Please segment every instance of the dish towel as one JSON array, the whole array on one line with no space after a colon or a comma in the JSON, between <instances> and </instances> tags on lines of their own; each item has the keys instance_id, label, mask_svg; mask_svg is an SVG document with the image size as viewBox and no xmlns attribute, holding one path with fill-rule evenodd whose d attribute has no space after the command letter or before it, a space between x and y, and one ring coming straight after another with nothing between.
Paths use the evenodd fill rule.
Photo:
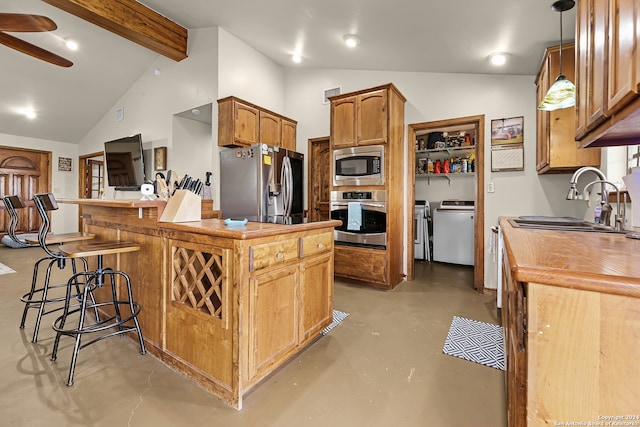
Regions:
<instances>
[{"instance_id":1,"label":"dish towel","mask_svg":"<svg viewBox=\"0 0 640 427\"><path fill-rule=\"evenodd\" d=\"M360 202L349 202L348 207L347 230L360 231L362 223L362 208Z\"/></svg>"}]
</instances>

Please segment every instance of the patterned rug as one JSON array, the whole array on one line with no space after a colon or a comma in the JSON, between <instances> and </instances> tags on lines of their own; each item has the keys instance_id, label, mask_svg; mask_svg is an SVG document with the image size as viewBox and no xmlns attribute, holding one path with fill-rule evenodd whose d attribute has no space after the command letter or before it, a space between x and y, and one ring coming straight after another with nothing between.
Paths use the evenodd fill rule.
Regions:
<instances>
[{"instance_id":1,"label":"patterned rug","mask_svg":"<svg viewBox=\"0 0 640 427\"><path fill-rule=\"evenodd\" d=\"M503 334L501 326L454 316L448 335L443 348L443 353L477 363L498 369L505 370L504 351Z\"/></svg>"},{"instance_id":2,"label":"patterned rug","mask_svg":"<svg viewBox=\"0 0 640 427\"><path fill-rule=\"evenodd\" d=\"M1 263L0 264L0 275L2 275L12 273L16 273L16 271L9 267Z\"/></svg>"},{"instance_id":3,"label":"patterned rug","mask_svg":"<svg viewBox=\"0 0 640 427\"><path fill-rule=\"evenodd\" d=\"M326 335L328 333L334 328L340 324L345 318L349 316L349 314L348 313L336 310L333 310L333 320L331 324L321 331L321 335Z\"/></svg>"}]
</instances>

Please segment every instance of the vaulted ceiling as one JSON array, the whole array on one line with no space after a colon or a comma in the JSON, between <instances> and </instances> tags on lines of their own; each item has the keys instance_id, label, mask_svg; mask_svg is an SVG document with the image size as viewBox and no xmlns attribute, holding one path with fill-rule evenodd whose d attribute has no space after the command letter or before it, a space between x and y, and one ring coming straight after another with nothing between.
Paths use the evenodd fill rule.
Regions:
<instances>
[{"instance_id":1,"label":"vaulted ceiling","mask_svg":"<svg viewBox=\"0 0 640 427\"><path fill-rule=\"evenodd\" d=\"M218 26L252 46L283 67L302 67L416 72L536 74L544 48L559 41L559 14L551 10L551 1L541 0L445 0L326 0L322 2L310 0L276 0L267 2L240 0L142 0L141 3L189 30ZM74 66L67 68L58 67L0 45L0 133L77 143L114 104L153 62L159 53L40 0L0 0L0 12L44 15L54 20L58 28L50 32L10 34L72 60ZM564 40L574 39L575 9L563 14ZM509 53L509 64L495 69L487 61L487 56L496 50ZM341 38L348 33L357 34L361 41L356 49L346 49ZM76 52L65 51L61 41L68 38L77 39L82 47ZM40 117L32 121L18 114L21 108L35 108ZM295 65L290 57L298 49L303 61Z\"/></svg>"}]
</instances>

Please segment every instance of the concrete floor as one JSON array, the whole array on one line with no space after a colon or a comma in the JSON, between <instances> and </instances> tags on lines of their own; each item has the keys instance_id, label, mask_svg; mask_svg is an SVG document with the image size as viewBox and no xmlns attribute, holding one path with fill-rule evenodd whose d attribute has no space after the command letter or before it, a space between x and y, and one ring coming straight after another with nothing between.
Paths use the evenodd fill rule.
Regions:
<instances>
[{"instance_id":1,"label":"concrete floor","mask_svg":"<svg viewBox=\"0 0 640 427\"><path fill-rule=\"evenodd\" d=\"M332 426L371 427L427 426L494 427L506 426L504 372L443 354L442 349L453 315L498 324L494 296L477 294L472 288L472 268L422 262L416 263L417 281L400 284L395 290L386 292L337 281L335 287L335 308L351 314L346 320L260 384L244 400L244 409L236 411L151 356L142 356L132 340L111 338L81 350L72 388L65 385L71 348L71 339L62 340L57 363L49 360L54 334L50 327L53 315L45 317L37 345L30 343L35 313L31 311L24 331L18 328L22 311L20 296L28 290L34 261L42 256L41 248L11 249L0 245L0 261L18 272L0 276L0 379L0 417L2 426L190 426L211 425L229 427L235 426L320 427Z\"/></svg>"}]
</instances>

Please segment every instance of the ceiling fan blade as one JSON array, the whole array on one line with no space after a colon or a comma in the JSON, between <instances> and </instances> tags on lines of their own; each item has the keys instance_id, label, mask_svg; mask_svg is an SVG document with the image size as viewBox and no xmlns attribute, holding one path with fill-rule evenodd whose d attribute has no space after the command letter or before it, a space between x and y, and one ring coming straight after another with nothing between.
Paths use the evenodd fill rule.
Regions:
<instances>
[{"instance_id":1,"label":"ceiling fan blade","mask_svg":"<svg viewBox=\"0 0 640 427\"><path fill-rule=\"evenodd\" d=\"M0 13L0 31L13 32L35 32L52 31L58 28L54 21L47 17L39 15L22 14L4 13Z\"/></svg>"},{"instance_id":2,"label":"ceiling fan blade","mask_svg":"<svg viewBox=\"0 0 640 427\"><path fill-rule=\"evenodd\" d=\"M0 43L26 54L61 67L69 67L73 65L72 62L60 56L25 41L4 33L0 31Z\"/></svg>"}]
</instances>

